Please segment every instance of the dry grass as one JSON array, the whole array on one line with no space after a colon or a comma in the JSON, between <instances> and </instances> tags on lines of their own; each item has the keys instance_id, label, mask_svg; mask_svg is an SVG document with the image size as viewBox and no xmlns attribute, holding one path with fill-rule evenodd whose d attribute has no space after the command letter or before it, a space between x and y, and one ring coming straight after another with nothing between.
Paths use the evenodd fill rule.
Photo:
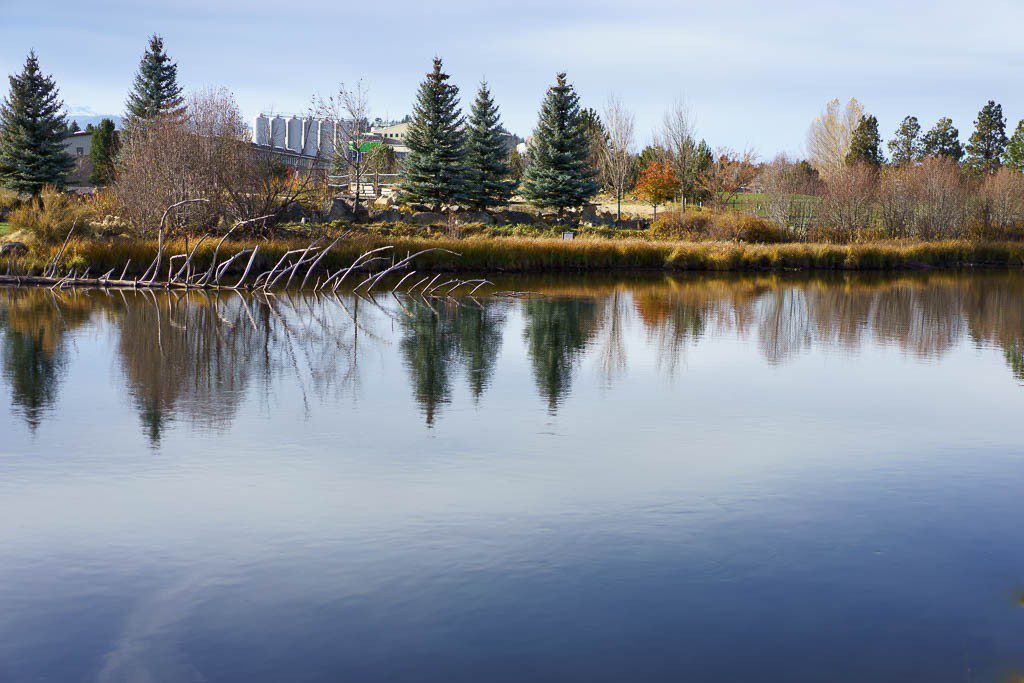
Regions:
<instances>
[{"instance_id":1,"label":"dry grass","mask_svg":"<svg viewBox=\"0 0 1024 683\"><path fill-rule=\"evenodd\" d=\"M1024 243L953 241L926 243L892 241L850 245L793 243L764 245L729 242L659 242L638 240L490 238L444 239L358 237L340 242L321 264L332 270L347 265L365 251L391 244L397 259L425 248L440 247L458 252L460 257L436 251L418 258L415 266L418 271L507 272L573 272L614 270L747 271L770 270L886 270L980 266L1018 267L1024 265ZM62 270L89 268L95 273L121 269L131 259L130 273L140 274L155 256L156 241L124 239L73 240L63 261ZM268 269L288 250L307 246L307 240L290 240L226 243L219 256L222 261L238 250L260 245L256 268ZM30 272L40 272L59 247L40 244L32 248L23 265ZM194 258L198 269L209 263L216 241L207 240ZM187 247L183 239L169 242L168 254L184 253ZM238 267L243 269L245 259L239 259Z\"/></svg>"}]
</instances>

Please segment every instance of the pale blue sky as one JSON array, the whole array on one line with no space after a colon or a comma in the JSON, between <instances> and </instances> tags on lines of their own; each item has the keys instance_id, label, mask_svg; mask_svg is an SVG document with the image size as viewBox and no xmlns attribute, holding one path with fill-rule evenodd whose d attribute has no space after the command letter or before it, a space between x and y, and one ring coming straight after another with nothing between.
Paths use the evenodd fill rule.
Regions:
<instances>
[{"instance_id":1,"label":"pale blue sky","mask_svg":"<svg viewBox=\"0 0 1024 683\"><path fill-rule=\"evenodd\" d=\"M616 93L636 112L640 142L647 141L669 103L683 97L693 110L699 133L713 146L754 147L762 157L802 150L807 126L829 98L857 96L878 119L887 139L905 114L916 114L927 128L941 115L951 115L965 139L978 109L989 98L1002 103L1011 127L1024 115L1024 57L1019 38L1024 25L1024 3L992 0L983 3L862 0L856 3L832 0L716 3L661 0L608 1L472 0L367 2L152 0L132 3L0 0L0 72L18 70L29 48L37 49L43 68L57 77L68 107L119 114L148 35L159 31L178 64L180 81L188 88L220 84L231 88L248 118L262 110L304 112L313 93L328 94L341 81L367 80L376 115L397 117L409 111L417 83L438 53L468 100L478 81L486 76L513 132L529 134L540 99L556 71L566 69L586 104L601 109L610 93Z\"/></svg>"}]
</instances>

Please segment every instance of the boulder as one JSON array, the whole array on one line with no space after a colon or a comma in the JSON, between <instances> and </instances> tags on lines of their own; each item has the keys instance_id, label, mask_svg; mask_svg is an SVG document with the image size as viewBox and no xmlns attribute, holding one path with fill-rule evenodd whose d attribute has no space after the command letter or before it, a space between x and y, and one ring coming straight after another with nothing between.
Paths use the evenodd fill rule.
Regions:
<instances>
[{"instance_id":1,"label":"boulder","mask_svg":"<svg viewBox=\"0 0 1024 683\"><path fill-rule=\"evenodd\" d=\"M391 195L385 195L375 199L372 204L372 209L389 209L395 206L395 198Z\"/></svg>"},{"instance_id":2,"label":"boulder","mask_svg":"<svg viewBox=\"0 0 1024 683\"><path fill-rule=\"evenodd\" d=\"M515 225L519 224L528 225L537 223L538 220L536 216L526 211L509 210L501 212L495 213L493 217L494 222L499 225Z\"/></svg>"},{"instance_id":3,"label":"boulder","mask_svg":"<svg viewBox=\"0 0 1024 683\"><path fill-rule=\"evenodd\" d=\"M371 210L369 213L369 220L373 222L394 223L403 222L406 217L402 212L397 209L391 208L379 210Z\"/></svg>"},{"instance_id":4,"label":"boulder","mask_svg":"<svg viewBox=\"0 0 1024 683\"><path fill-rule=\"evenodd\" d=\"M351 203L347 200L342 198L336 198L331 201L329 206L325 210L325 219L328 221L353 221L355 217Z\"/></svg>"},{"instance_id":5,"label":"boulder","mask_svg":"<svg viewBox=\"0 0 1024 683\"><path fill-rule=\"evenodd\" d=\"M495 223L495 219L489 214L483 211L464 211L466 212L459 213L456 218L459 224L471 224L475 223L487 225L492 225Z\"/></svg>"},{"instance_id":6,"label":"boulder","mask_svg":"<svg viewBox=\"0 0 1024 683\"><path fill-rule=\"evenodd\" d=\"M413 213L408 219L411 224L422 226L446 226L449 220L445 214L437 212L424 211Z\"/></svg>"}]
</instances>

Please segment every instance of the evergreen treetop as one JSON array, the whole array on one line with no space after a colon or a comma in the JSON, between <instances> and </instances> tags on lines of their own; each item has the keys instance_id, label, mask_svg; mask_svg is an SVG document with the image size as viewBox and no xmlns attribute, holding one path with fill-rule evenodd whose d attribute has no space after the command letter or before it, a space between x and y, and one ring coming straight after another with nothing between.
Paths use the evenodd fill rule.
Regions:
<instances>
[{"instance_id":1,"label":"evergreen treetop","mask_svg":"<svg viewBox=\"0 0 1024 683\"><path fill-rule=\"evenodd\" d=\"M1001 159L1008 141L1005 131L1005 119L1000 105L991 100L981 109L975 122L975 130L972 134L966 147L968 166L977 173L992 173L998 170L1001 164Z\"/></svg>"},{"instance_id":2,"label":"evergreen treetop","mask_svg":"<svg viewBox=\"0 0 1024 683\"><path fill-rule=\"evenodd\" d=\"M475 208L480 209L506 204L511 196L515 184L509 179L510 173L504 132L500 122L499 110L492 97L487 82L482 82L473 103L466 132L467 185L465 195L466 202Z\"/></svg>"},{"instance_id":3,"label":"evergreen treetop","mask_svg":"<svg viewBox=\"0 0 1024 683\"><path fill-rule=\"evenodd\" d=\"M580 207L596 194L599 185L594 181L595 170L590 162L590 148L587 131L580 107L577 92L566 82L566 73L558 73L556 84L549 89L542 104L538 122L530 146L530 159L526 170L522 191L525 198L534 205L546 208L556 208L561 215L567 208Z\"/></svg>"},{"instance_id":4,"label":"evergreen treetop","mask_svg":"<svg viewBox=\"0 0 1024 683\"><path fill-rule=\"evenodd\" d=\"M917 162L921 159L923 146L920 136L921 132L921 126L916 116L907 116L896 130L895 137L887 144L892 158L892 163L897 166L902 166Z\"/></svg>"},{"instance_id":5,"label":"evergreen treetop","mask_svg":"<svg viewBox=\"0 0 1024 683\"><path fill-rule=\"evenodd\" d=\"M1009 140L1003 156L1003 164L1018 171L1024 171L1024 119L1017 126L1014 133Z\"/></svg>"},{"instance_id":6,"label":"evergreen treetop","mask_svg":"<svg viewBox=\"0 0 1024 683\"><path fill-rule=\"evenodd\" d=\"M105 185L111 182L114 176L114 161L116 157L119 145L115 125L112 120L104 118L93 131L91 147L89 157L93 166L90 181L97 185Z\"/></svg>"},{"instance_id":7,"label":"evergreen treetop","mask_svg":"<svg viewBox=\"0 0 1024 683\"><path fill-rule=\"evenodd\" d=\"M922 153L924 157L945 157L957 162L963 158L964 152L963 146L960 142L958 129L953 125L953 121L948 116L939 119L933 128L922 137Z\"/></svg>"},{"instance_id":8,"label":"evergreen treetop","mask_svg":"<svg viewBox=\"0 0 1024 683\"><path fill-rule=\"evenodd\" d=\"M72 158L66 153L63 142L67 126L59 91L53 79L40 71L37 57L33 50L29 54L21 74L10 76L10 92L0 108L0 184L16 191L37 194L46 185L61 186L74 163Z\"/></svg>"},{"instance_id":9,"label":"evergreen treetop","mask_svg":"<svg viewBox=\"0 0 1024 683\"><path fill-rule=\"evenodd\" d=\"M404 174L399 193L404 202L427 204L436 212L446 205L456 204L464 199L466 187L465 147L462 127L464 120L459 107L457 86L448 82L450 76L443 72L441 58L434 58L434 67L420 86L413 110L413 117L404 143L410 148L404 164Z\"/></svg>"},{"instance_id":10,"label":"evergreen treetop","mask_svg":"<svg viewBox=\"0 0 1024 683\"><path fill-rule=\"evenodd\" d=\"M863 163L875 167L881 166L885 160L881 148L881 139L879 133L877 118L873 115L862 115L858 124L852 135L850 149L846 158L847 163Z\"/></svg>"},{"instance_id":11,"label":"evergreen treetop","mask_svg":"<svg viewBox=\"0 0 1024 683\"><path fill-rule=\"evenodd\" d=\"M126 103L128 125L148 120L160 115L181 115L184 110L184 101L181 88L177 82L177 66L170 58L164 49L163 39L155 33L150 39L148 47L142 58Z\"/></svg>"}]
</instances>

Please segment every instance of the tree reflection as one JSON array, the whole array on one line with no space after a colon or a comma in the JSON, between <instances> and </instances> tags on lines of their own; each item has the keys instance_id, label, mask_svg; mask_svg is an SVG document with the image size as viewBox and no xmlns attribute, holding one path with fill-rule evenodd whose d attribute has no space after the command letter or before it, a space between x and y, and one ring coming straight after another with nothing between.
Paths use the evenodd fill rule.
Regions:
<instances>
[{"instance_id":1,"label":"tree reflection","mask_svg":"<svg viewBox=\"0 0 1024 683\"><path fill-rule=\"evenodd\" d=\"M570 391L574 370L586 348L597 332L600 323L598 302L591 298L544 297L530 299L523 302L522 309L525 325L524 334L535 380L552 413Z\"/></svg>"},{"instance_id":2,"label":"tree reflection","mask_svg":"<svg viewBox=\"0 0 1024 683\"><path fill-rule=\"evenodd\" d=\"M427 425L433 425L441 407L451 401L453 378L461 367L465 373L471 394L478 401L491 381L502 341L505 319L504 304L492 300L484 303L472 299L462 302L451 300L430 302L423 298L409 297L403 302L403 335L399 346L409 374L415 400L423 412Z\"/></svg>"},{"instance_id":3,"label":"tree reflection","mask_svg":"<svg viewBox=\"0 0 1024 683\"><path fill-rule=\"evenodd\" d=\"M68 364L67 333L88 321L91 308L86 298L72 297L60 305L53 294L46 290L14 290L6 289L0 309L0 327L3 331L3 347L2 354L3 376L11 387L11 403L23 417L31 430L37 429L46 413L56 403L60 382Z\"/></svg>"}]
</instances>

